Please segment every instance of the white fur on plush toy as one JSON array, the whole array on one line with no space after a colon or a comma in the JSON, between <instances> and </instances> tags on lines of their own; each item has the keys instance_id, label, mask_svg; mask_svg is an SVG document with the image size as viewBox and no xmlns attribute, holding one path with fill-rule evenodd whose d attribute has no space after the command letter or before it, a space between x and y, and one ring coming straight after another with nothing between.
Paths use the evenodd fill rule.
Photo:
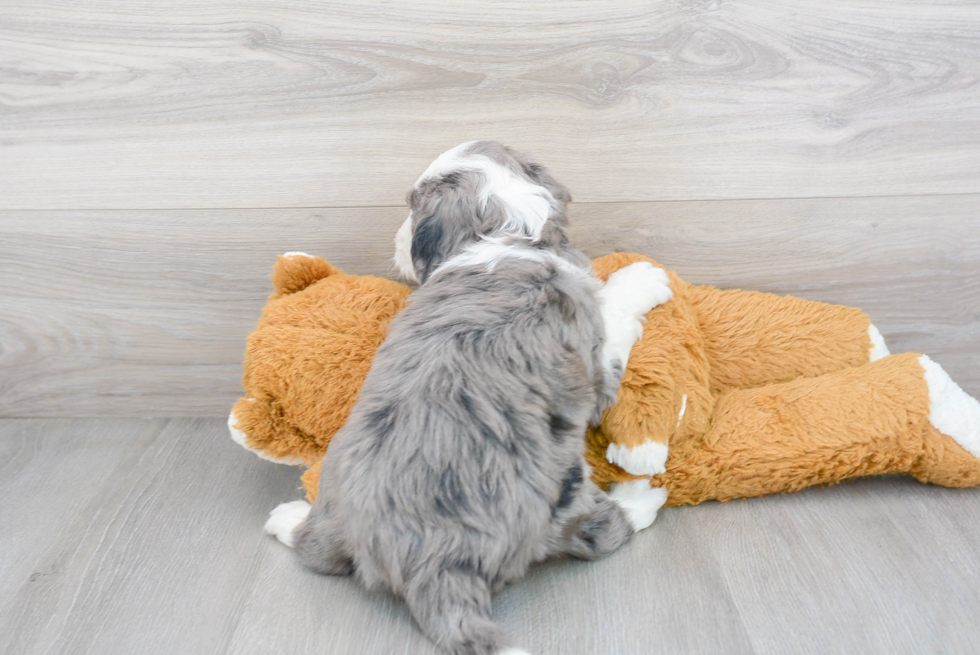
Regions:
<instances>
[{"instance_id":1,"label":"white fur on plush toy","mask_svg":"<svg viewBox=\"0 0 980 655\"><path fill-rule=\"evenodd\" d=\"M606 334L604 354L608 362L618 361L624 370L633 344L643 335L643 323L649 311L673 298L669 277L665 271L647 262L636 262L617 271L610 276L600 292L600 299Z\"/></svg>"},{"instance_id":2,"label":"white fur on plush toy","mask_svg":"<svg viewBox=\"0 0 980 655\"><path fill-rule=\"evenodd\" d=\"M871 346L869 358L871 362L877 361L891 354L881 333L874 324L870 324L868 330L868 334L871 341Z\"/></svg>"},{"instance_id":3,"label":"white fur on plush toy","mask_svg":"<svg viewBox=\"0 0 980 655\"><path fill-rule=\"evenodd\" d=\"M270 512L270 516L264 527L266 533L274 536L281 542L291 548L295 545L295 529L306 519L312 507L307 501L299 500L280 504Z\"/></svg>"},{"instance_id":4,"label":"white fur on plush toy","mask_svg":"<svg viewBox=\"0 0 980 655\"><path fill-rule=\"evenodd\" d=\"M967 394L956 382L952 380L940 365L924 354L918 359L924 370L930 398L930 411L929 420L936 429L953 439L975 457L980 457L980 401Z\"/></svg>"},{"instance_id":5,"label":"white fur on plush toy","mask_svg":"<svg viewBox=\"0 0 980 655\"><path fill-rule=\"evenodd\" d=\"M650 526L654 521L660 508L664 505L668 497L667 489L651 487L648 479L638 479L611 485L608 494L609 498L619 505L626 513L635 531L640 531Z\"/></svg>"},{"instance_id":6,"label":"white fur on plush toy","mask_svg":"<svg viewBox=\"0 0 980 655\"><path fill-rule=\"evenodd\" d=\"M247 443L247 434L236 427L238 421L233 410L229 415L227 423L230 434L234 442L265 460L276 463L296 466L301 465L305 462L299 457L288 457L276 458L261 451L251 448ZM248 402L255 402L255 398L248 398Z\"/></svg>"},{"instance_id":7,"label":"white fur on plush toy","mask_svg":"<svg viewBox=\"0 0 980 655\"><path fill-rule=\"evenodd\" d=\"M652 476L661 474L667 470L665 466L669 451L668 445L648 440L639 446L631 447L618 445L610 442L606 452L606 460L617 465L632 475L645 476Z\"/></svg>"}]
</instances>

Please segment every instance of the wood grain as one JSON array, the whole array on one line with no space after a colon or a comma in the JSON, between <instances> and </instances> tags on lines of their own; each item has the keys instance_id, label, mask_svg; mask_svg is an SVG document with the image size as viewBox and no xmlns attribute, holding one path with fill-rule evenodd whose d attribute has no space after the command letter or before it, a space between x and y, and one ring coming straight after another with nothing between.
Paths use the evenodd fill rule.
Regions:
<instances>
[{"instance_id":1,"label":"wood grain","mask_svg":"<svg viewBox=\"0 0 980 655\"><path fill-rule=\"evenodd\" d=\"M129 419L115 420L112 424L60 419L47 419L34 421L0 422L0 528L0 617L14 610L9 603L14 592L21 587L49 587L50 578L60 576L71 563L69 559L58 559L41 562L43 551L53 542L61 539L71 523L70 517L91 512L102 488L118 471L128 451L141 448L161 431L164 421L151 422Z\"/></svg>"},{"instance_id":2,"label":"wood grain","mask_svg":"<svg viewBox=\"0 0 980 655\"><path fill-rule=\"evenodd\" d=\"M391 236L405 216L401 208L364 209L87 212L9 212L0 214L0 363L0 416L176 416L224 414L238 396L245 338L257 320L270 288L268 275L277 253L296 249L323 255L352 273L389 275ZM618 249L648 253L692 282L756 289L857 306L867 310L894 350L929 352L969 393L980 395L980 233L976 211L980 195L896 198L601 204L578 204L571 207L577 242L593 257Z\"/></svg>"},{"instance_id":3,"label":"wood grain","mask_svg":"<svg viewBox=\"0 0 980 655\"><path fill-rule=\"evenodd\" d=\"M96 442L87 436L96 429L125 436L110 453L122 461L107 481L88 473L98 492L80 510L69 512L46 511L59 517L58 529L39 539L34 535L20 535L24 546L35 550L39 575L20 580L0 618L0 641L10 653L222 653L237 624L239 604L250 595L267 543L260 529L273 498L294 494L296 471L268 466L231 443L222 421L143 421L143 432L154 432L151 438L134 439L132 421L75 422L84 429L80 436L63 435L61 447L73 457L43 474L57 476L73 466L71 460L96 454ZM52 509L72 500L70 492L21 482L13 491L38 495Z\"/></svg>"},{"instance_id":4,"label":"wood grain","mask_svg":"<svg viewBox=\"0 0 980 655\"><path fill-rule=\"evenodd\" d=\"M952 490L923 485L904 477L862 479L826 489L813 489L792 495L701 506L698 516L702 526L699 540L711 543L726 580L726 587L739 609L756 654L786 653L788 634L793 634L791 652L816 654L833 652L972 653L978 633L971 605L980 579L975 558L975 530L967 526L977 522L980 496L977 490Z\"/></svg>"},{"instance_id":5,"label":"wood grain","mask_svg":"<svg viewBox=\"0 0 980 655\"><path fill-rule=\"evenodd\" d=\"M532 153L569 185L578 200L587 202L958 193L980 192L980 8L971 1L877 0L687 0L659 3L488 2L477 6L438 0L368 4L351 0L317 4L298 0L176 0L170 3L9 0L0 19L0 209L305 207L396 205L429 160L448 147L475 138L495 138Z\"/></svg>"},{"instance_id":6,"label":"wood grain","mask_svg":"<svg viewBox=\"0 0 980 655\"><path fill-rule=\"evenodd\" d=\"M402 603L381 592L367 592L351 579L318 576L302 568L290 551L260 530L268 509L298 496L297 470L259 460L230 442L222 419L143 420L102 418L61 420L0 419L0 490L5 500L0 506L0 652L28 655L44 653L320 654L376 653L437 654L417 629ZM881 477L788 495L664 510L653 525L612 556L598 563L557 560L532 568L528 576L495 596L495 615L519 645L534 653L646 655L664 653L739 655L854 653L967 653L975 651L980 578L980 490L953 490L923 485L905 477Z\"/></svg>"}]
</instances>

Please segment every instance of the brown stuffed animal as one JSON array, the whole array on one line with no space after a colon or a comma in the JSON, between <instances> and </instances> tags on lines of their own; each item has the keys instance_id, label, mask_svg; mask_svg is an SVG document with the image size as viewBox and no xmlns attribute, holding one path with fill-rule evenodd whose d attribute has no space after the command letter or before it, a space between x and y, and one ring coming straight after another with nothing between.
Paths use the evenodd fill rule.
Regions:
<instances>
[{"instance_id":1,"label":"brown stuffed animal","mask_svg":"<svg viewBox=\"0 0 980 655\"><path fill-rule=\"evenodd\" d=\"M605 489L615 482L620 500L628 503L630 492L657 486L666 490L668 506L792 491L858 476L907 472L922 481L955 487L980 485L980 403L960 389L935 362L920 354L889 355L883 339L864 313L856 309L755 292L690 285L668 271L674 297L648 314L642 337L632 348L617 403L605 413L600 427L588 433L586 454L595 482ZM247 395L235 405L228 422L234 440L268 460L309 466L302 482L312 503L318 486L319 464L331 438L344 423L392 317L407 304L410 288L383 278L347 275L320 259L299 252L280 256L273 273L275 291L248 341L243 382ZM601 279L636 261L653 261L639 255L617 253L594 260L594 270Z\"/></svg>"}]
</instances>

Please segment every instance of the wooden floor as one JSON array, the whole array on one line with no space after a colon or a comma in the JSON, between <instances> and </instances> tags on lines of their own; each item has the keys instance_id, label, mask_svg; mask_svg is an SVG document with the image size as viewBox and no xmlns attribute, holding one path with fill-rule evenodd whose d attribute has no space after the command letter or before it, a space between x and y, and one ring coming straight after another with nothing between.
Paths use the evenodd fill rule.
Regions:
<instances>
[{"instance_id":1,"label":"wooden floor","mask_svg":"<svg viewBox=\"0 0 980 655\"><path fill-rule=\"evenodd\" d=\"M232 443L220 419L4 419L0 431L0 652L21 655L46 653L153 654L435 654L401 604L383 594L365 592L348 579L321 577L298 566L290 551L260 530L267 512L279 502L297 497L297 470L262 461ZM879 478L783 496L664 510L653 526L607 560L595 564L564 560L546 563L496 598L495 613L520 644L536 654L588 655L852 653L976 653L980 603L980 490L957 491L921 485L909 478Z\"/></svg>"}]
</instances>

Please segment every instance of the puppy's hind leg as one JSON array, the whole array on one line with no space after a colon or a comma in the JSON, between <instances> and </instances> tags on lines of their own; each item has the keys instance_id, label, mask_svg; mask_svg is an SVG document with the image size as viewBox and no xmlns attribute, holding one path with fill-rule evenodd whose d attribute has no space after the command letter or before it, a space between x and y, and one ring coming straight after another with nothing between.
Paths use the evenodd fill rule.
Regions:
<instances>
[{"instance_id":1,"label":"puppy's hind leg","mask_svg":"<svg viewBox=\"0 0 980 655\"><path fill-rule=\"evenodd\" d=\"M295 547L298 557L305 566L321 574L342 576L351 575L355 569L354 563L343 542L340 525L336 519L330 515L328 508L316 504L305 521L295 532Z\"/></svg>"},{"instance_id":2,"label":"puppy's hind leg","mask_svg":"<svg viewBox=\"0 0 980 655\"><path fill-rule=\"evenodd\" d=\"M597 560L606 557L628 542L634 532L631 522L625 511L590 481L585 479L581 491L581 498L569 507L569 511L565 516L557 515L556 522L557 543L553 547L554 554L566 554L580 559Z\"/></svg>"},{"instance_id":3,"label":"puppy's hind leg","mask_svg":"<svg viewBox=\"0 0 980 655\"><path fill-rule=\"evenodd\" d=\"M436 645L451 655L528 655L523 651L502 646L503 638L502 629L492 621L491 590L486 580L477 575L458 569L440 569L420 573L407 584L404 596L411 613L422 630Z\"/></svg>"}]
</instances>

